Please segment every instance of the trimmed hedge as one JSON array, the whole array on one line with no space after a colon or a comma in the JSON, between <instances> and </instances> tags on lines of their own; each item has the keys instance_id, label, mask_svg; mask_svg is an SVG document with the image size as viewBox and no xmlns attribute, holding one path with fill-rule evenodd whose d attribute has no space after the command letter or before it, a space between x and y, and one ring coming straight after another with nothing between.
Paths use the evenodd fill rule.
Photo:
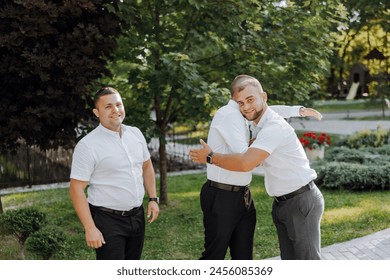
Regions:
<instances>
[{"instance_id":1,"label":"trimmed hedge","mask_svg":"<svg viewBox=\"0 0 390 280\"><path fill-rule=\"evenodd\" d=\"M359 149L353 149L345 147L336 147L326 150L324 160L316 164L316 170L318 175L316 182L318 186L329 189L358 190L390 190L390 145L384 145L377 148L371 147L367 147Z\"/></svg>"},{"instance_id":2,"label":"trimmed hedge","mask_svg":"<svg viewBox=\"0 0 390 280\"><path fill-rule=\"evenodd\" d=\"M355 163L339 162L330 162L317 168L316 169L318 176L315 183L320 187L323 187L328 189L347 190L390 190L390 164L380 165L364 165Z\"/></svg>"},{"instance_id":3,"label":"trimmed hedge","mask_svg":"<svg viewBox=\"0 0 390 280\"><path fill-rule=\"evenodd\" d=\"M369 147L360 149L352 149L345 147L337 147L327 150L325 154L324 160L328 162L334 161L337 162L344 162L366 164L382 165L385 164L390 163L390 145L385 145L378 148Z\"/></svg>"}]
</instances>

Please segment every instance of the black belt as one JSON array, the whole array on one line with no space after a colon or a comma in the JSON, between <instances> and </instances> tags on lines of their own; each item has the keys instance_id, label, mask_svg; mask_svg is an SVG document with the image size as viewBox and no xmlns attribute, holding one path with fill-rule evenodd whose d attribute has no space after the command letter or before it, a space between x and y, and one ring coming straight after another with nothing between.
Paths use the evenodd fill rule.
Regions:
<instances>
[{"instance_id":1,"label":"black belt","mask_svg":"<svg viewBox=\"0 0 390 280\"><path fill-rule=\"evenodd\" d=\"M127 211L116 210L100 206L95 206L90 204L92 207L93 208L101 211L110 213L122 216L131 216L136 214L137 213L138 213L142 206L137 207Z\"/></svg>"},{"instance_id":2,"label":"black belt","mask_svg":"<svg viewBox=\"0 0 390 280\"><path fill-rule=\"evenodd\" d=\"M243 186L231 185L217 182L209 180L208 181L210 186L223 190L228 191L234 192L238 192L249 186L250 185Z\"/></svg>"},{"instance_id":3,"label":"black belt","mask_svg":"<svg viewBox=\"0 0 390 280\"><path fill-rule=\"evenodd\" d=\"M275 197L274 198L277 202L281 201L285 201L292 198L297 195L305 192L311 189L315 186L313 181L310 181L308 184L302 187L297 190L287 194L281 196Z\"/></svg>"}]
</instances>

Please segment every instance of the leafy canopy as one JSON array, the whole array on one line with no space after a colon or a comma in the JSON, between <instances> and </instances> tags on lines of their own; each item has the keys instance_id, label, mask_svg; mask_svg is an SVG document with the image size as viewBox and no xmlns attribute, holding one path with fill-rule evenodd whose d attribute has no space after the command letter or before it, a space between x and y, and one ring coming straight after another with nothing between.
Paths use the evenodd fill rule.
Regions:
<instances>
[{"instance_id":1,"label":"leafy canopy","mask_svg":"<svg viewBox=\"0 0 390 280\"><path fill-rule=\"evenodd\" d=\"M76 128L81 120L88 120L91 115L89 109L91 89L87 86L94 80L104 73L108 74L105 68L105 60L116 47L116 42L114 37L119 35L121 31L120 19L107 9L107 2L115 5L118 1L84 1L69 0L65 1L23 0L8 0L0 2L0 81L1 85L0 94L0 133L2 140L0 144L0 150L16 149L19 142L24 142L30 145L37 145L44 149L54 147L72 145L76 137Z\"/></svg>"}]
</instances>

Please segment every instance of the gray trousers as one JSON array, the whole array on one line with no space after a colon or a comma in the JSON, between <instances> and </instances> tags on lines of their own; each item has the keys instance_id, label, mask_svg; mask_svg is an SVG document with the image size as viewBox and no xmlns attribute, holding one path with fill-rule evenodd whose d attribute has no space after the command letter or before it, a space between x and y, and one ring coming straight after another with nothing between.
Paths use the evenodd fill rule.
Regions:
<instances>
[{"instance_id":1,"label":"gray trousers","mask_svg":"<svg viewBox=\"0 0 390 280\"><path fill-rule=\"evenodd\" d=\"M272 208L272 213L273 221L276 227L280 248L281 260L316 260L321 259L321 235L320 226L321 220L324 210L324 200L322 194L315 185L312 189L291 198L285 201L274 201Z\"/></svg>"}]
</instances>

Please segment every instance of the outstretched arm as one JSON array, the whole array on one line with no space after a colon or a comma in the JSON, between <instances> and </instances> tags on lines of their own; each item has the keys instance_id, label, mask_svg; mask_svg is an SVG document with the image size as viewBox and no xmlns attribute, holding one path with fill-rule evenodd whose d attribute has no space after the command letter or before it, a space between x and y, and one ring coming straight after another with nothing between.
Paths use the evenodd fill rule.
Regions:
<instances>
[{"instance_id":1,"label":"outstretched arm","mask_svg":"<svg viewBox=\"0 0 390 280\"><path fill-rule=\"evenodd\" d=\"M305 117L313 117L317 119L317 120L321 120L322 118L322 114L316 110L311 108L300 107L300 116Z\"/></svg>"},{"instance_id":2,"label":"outstretched arm","mask_svg":"<svg viewBox=\"0 0 390 280\"><path fill-rule=\"evenodd\" d=\"M310 108L306 108L302 106L296 106L276 105L270 105L269 107L278 114L284 118L297 117L313 117L317 119L317 120L321 120L323 118L322 117L321 113L314 109Z\"/></svg>"}]
</instances>

